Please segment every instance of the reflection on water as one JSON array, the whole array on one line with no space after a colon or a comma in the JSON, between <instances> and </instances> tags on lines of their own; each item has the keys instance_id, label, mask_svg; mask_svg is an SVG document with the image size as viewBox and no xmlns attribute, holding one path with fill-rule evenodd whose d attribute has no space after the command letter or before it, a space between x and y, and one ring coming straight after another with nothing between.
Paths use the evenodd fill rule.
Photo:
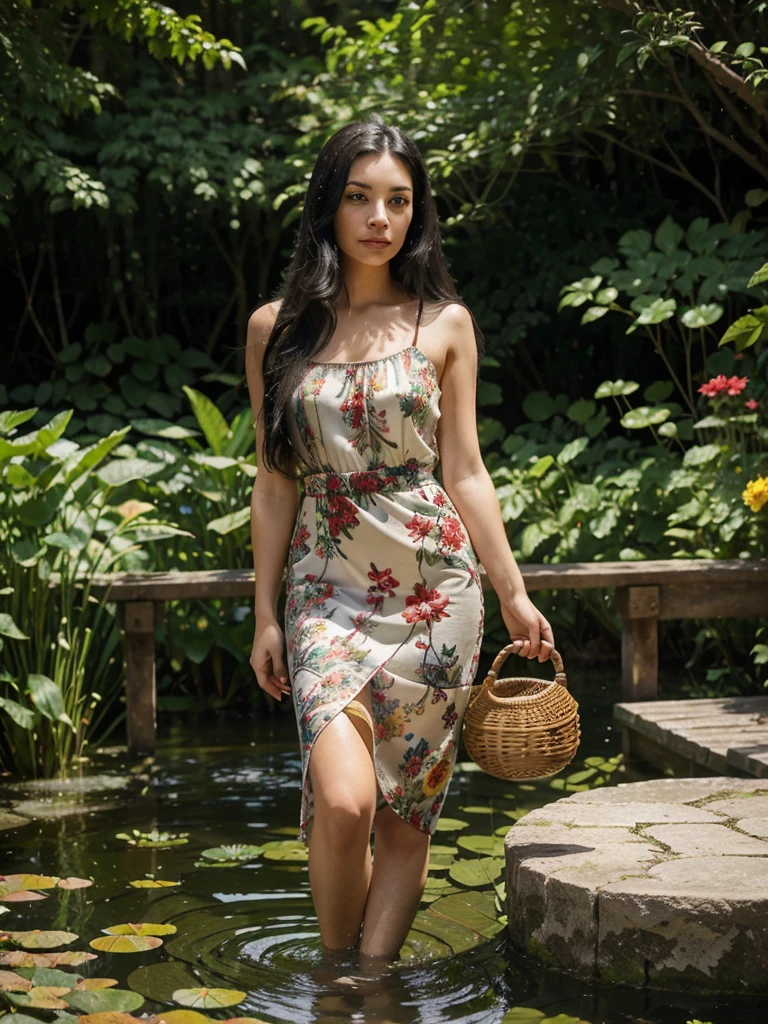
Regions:
<instances>
[{"instance_id":1,"label":"reflection on water","mask_svg":"<svg viewBox=\"0 0 768 1024\"><path fill-rule=\"evenodd\" d=\"M107 927L123 922L164 922L177 927L160 948L132 954L105 954L75 969L84 976L113 978L146 998L138 1014L174 1009L173 993L181 988L222 987L247 993L235 1007L203 1010L209 1018L252 1017L276 1024L445 1024L500 1024L512 1007L538 1007L547 1019L562 1014L593 1024L682 1024L694 1018L719 1024L725 1013L744 1021L768 1019L766 1005L594 987L540 967L510 946L503 928L497 933L492 891L479 895L463 923L435 910L436 903L457 888L437 881L424 902L398 963L363 962L355 951L332 952L322 948L312 903L306 863L263 859L224 867L200 857L203 850L235 844L258 844L297 836L301 767L293 716L276 714L274 722L246 723L219 718L196 726L161 723L161 747L155 764L141 766L118 799L114 789L86 810L61 812L0 836L4 849L0 873L22 871L95 878L93 888L74 891L51 890L44 901L11 904L1 923L6 929L53 928L75 931L81 939L68 948L82 950ZM469 822L466 834L501 836L519 814L564 794L545 781L523 785L502 782L462 764L455 773L442 816ZM619 736L611 727L609 699L588 708L582 698L585 737L574 772L589 755L611 756L619 753ZM132 846L115 836L133 830L189 834L188 843L167 848ZM165 888L135 889L128 882L150 878L179 883ZM456 844L455 834L438 831L433 842ZM25 795L41 809L39 792Z\"/></svg>"}]
</instances>

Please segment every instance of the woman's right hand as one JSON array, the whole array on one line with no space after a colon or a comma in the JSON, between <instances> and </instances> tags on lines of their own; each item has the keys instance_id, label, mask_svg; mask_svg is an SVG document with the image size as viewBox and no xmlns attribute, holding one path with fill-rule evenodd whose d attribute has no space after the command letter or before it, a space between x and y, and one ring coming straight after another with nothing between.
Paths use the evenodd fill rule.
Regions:
<instances>
[{"instance_id":1,"label":"woman's right hand","mask_svg":"<svg viewBox=\"0 0 768 1024\"><path fill-rule=\"evenodd\" d=\"M280 701L284 693L290 695L291 691L284 657L285 645L284 634L276 620L269 620L262 625L257 624L250 661L251 666L255 672L258 684L265 692Z\"/></svg>"}]
</instances>

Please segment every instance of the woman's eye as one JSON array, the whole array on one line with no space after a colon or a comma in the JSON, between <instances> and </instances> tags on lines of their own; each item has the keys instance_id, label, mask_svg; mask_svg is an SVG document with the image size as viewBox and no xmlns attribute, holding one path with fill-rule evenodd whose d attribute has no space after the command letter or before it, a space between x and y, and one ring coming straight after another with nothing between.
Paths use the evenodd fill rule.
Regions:
<instances>
[{"instance_id":1,"label":"woman's eye","mask_svg":"<svg viewBox=\"0 0 768 1024\"><path fill-rule=\"evenodd\" d=\"M366 198L364 194L359 192L347 194L347 198L351 200L355 200L359 197ZM401 201L395 204L398 205L403 206L407 205L407 200L402 196L396 196L392 198Z\"/></svg>"}]
</instances>

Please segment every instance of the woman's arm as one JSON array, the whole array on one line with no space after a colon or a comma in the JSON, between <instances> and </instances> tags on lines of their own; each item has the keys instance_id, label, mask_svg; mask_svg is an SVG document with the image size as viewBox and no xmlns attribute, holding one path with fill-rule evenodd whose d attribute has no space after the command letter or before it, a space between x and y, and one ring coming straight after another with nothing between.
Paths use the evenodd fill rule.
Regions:
<instances>
[{"instance_id":1,"label":"woman's arm","mask_svg":"<svg viewBox=\"0 0 768 1024\"><path fill-rule=\"evenodd\" d=\"M255 577L255 611L256 627L251 661L260 686L277 699L284 693L290 693L284 654L284 635L277 618L277 606L299 499L297 483L278 472L271 472L263 464L261 440L258 423L263 403L264 387L262 367L264 350L272 328L277 311L273 304L267 304L254 311L248 322L245 361L246 376L256 432L257 472L251 498L251 532Z\"/></svg>"},{"instance_id":2,"label":"woman's arm","mask_svg":"<svg viewBox=\"0 0 768 1024\"><path fill-rule=\"evenodd\" d=\"M448 348L441 383L441 416L438 426L437 438L441 459L443 485L467 529L475 552L500 600L502 615L511 637L524 635L530 638L518 651L522 656L546 661L554 644L551 626L528 598L523 578L509 545L493 483L483 461L477 432L476 411L477 348L470 314L464 306L453 304L443 310L439 319L444 325Z\"/></svg>"}]
</instances>

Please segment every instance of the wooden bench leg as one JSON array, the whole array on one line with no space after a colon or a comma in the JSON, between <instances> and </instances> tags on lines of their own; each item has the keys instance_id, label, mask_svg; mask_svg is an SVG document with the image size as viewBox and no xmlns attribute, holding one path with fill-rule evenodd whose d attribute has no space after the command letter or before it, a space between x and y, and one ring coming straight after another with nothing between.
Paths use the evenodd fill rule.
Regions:
<instances>
[{"instance_id":1,"label":"wooden bench leg","mask_svg":"<svg viewBox=\"0 0 768 1024\"><path fill-rule=\"evenodd\" d=\"M623 621L622 644L622 699L628 701L657 699L658 694L658 630L659 588L655 586L629 586L616 589L617 607Z\"/></svg>"},{"instance_id":2,"label":"wooden bench leg","mask_svg":"<svg viewBox=\"0 0 768 1024\"><path fill-rule=\"evenodd\" d=\"M126 602L124 609L127 735L128 754L133 756L141 754L154 754L156 734L155 641L155 614L154 603L150 601Z\"/></svg>"}]
</instances>

